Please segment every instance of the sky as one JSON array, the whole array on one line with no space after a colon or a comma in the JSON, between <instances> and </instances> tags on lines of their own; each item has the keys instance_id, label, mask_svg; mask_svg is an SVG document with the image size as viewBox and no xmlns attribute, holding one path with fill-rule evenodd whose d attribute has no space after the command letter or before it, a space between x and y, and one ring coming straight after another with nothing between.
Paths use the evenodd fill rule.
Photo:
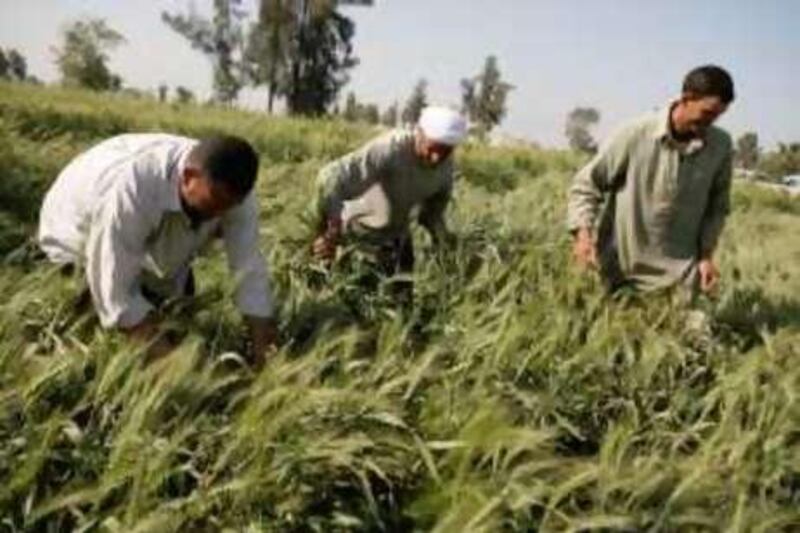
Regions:
<instances>
[{"instance_id":1,"label":"sky","mask_svg":"<svg viewBox=\"0 0 800 533\"><path fill-rule=\"evenodd\" d=\"M508 116L499 129L504 135L532 140L547 146L563 146L566 142L563 132L566 114L576 106L595 106L602 114L595 134L602 139L623 121L667 103L679 93L682 78L694 65L720 63L734 75L738 99L719 123L735 136L747 131L758 132L762 145L769 147L780 141L800 141L800 0L669 0L376 0L374 7L343 8L356 23L355 51L360 60L341 96L352 90L360 100L385 106L406 100L418 78L428 79L430 101L453 105L460 104L460 79L478 74L488 54L496 55L504 78L515 86L509 98ZM126 37L127 43L112 53L110 67L124 78L125 85L154 91L158 85L185 86L202 96L210 95L211 63L160 20L161 11L185 11L191 0L0 0L0 48L17 48L28 60L30 73L48 82L59 79L52 52L66 23L81 17L101 17ZM264 108L264 92L246 91L240 100L247 107ZM198 11L208 11L213 0L193 0ZM257 0L245 0L252 14Z\"/></svg>"}]
</instances>

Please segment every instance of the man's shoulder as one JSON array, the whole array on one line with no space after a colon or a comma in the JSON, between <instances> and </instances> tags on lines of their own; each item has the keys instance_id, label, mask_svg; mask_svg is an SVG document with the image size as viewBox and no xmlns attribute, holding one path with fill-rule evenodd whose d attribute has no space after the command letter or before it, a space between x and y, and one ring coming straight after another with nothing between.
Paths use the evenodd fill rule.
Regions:
<instances>
[{"instance_id":1,"label":"man's shoulder","mask_svg":"<svg viewBox=\"0 0 800 533\"><path fill-rule=\"evenodd\" d=\"M184 153L198 142L194 139L176 135L157 133L128 133L109 138L90 149L85 155L87 159L100 167L104 167L108 173L126 167L136 170L141 173L156 174L168 172L176 163Z\"/></svg>"},{"instance_id":2,"label":"man's shoulder","mask_svg":"<svg viewBox=\"0 0 800 533\"><path fill-rule=\"evenodd\" d=\"M388 157L402 153L412 145L414 137L413 130L406 128L397 128L388 130L382 132L368 141L361 149L373 155Z\"/></svg>"},{"instance_id":3,"label":"man's shoulder","mask_svg":"<svg viewBox=\"0 0 800 533\"><path fill-rule=\"evenodd\" d=\"M133 194L147 198L148 203L152 203L151 208L165 204L172 205L175 187L174 178L182 157L197 141L191 138L168 134L127 134L116 138L119 150L122 155L118 169L121 174L122 181L121 186Z\"/></svg>"},{"instance_id":4,"label":"man's shoulder","mask_svg":"<svg viewBox=\"0 0 800 533\"><path fill-rule=\"evenodd\" d=\"M653 110L641 114L629 120L622 126L621 130L633 136L651 135L655 135L659 130L663 129L663 112L660 110Z\"/></svg>"},{"instance_id":5,"label":"man's shoulder","mask_svg":"<svg viewBox=\"0 0 800 533\"><path fill-rule=\"evenodd\" d=\"M733 152L733 141L731 135L725 130L717 126L711 126L708 130L706 136L707 141L713 146L716 146L727 152Z\"/></svg>"},{"instance_id":6,"label":"man's shoulder","mask_svg":"<svg viewBox=\"0 0 800 533\"><path fill-rule=\"evenodd\" d=\"M624 122L615 128L607 138L604 145L608 149L614 149L619 150L624 146L629 148L637 142L650 137L654 137L659 129L661 118L659 113L655 111L641 114Z\"/></svg>"},{"instance_id":7,"label":"man's shoulder","mask_svg":"<svg viewBox=\"0 0 800 533\"><path fill-rule=\"evenodd\" d=\"M101 148L123 152L134 153L141 152L145 153L151 150L156 150L161 147L178 146L190 146L196 144L198 140L183 136L166 133L154 132L149 133L126 133L114 136L107 139L96 145L96 148Z\"/></svg>"}]
</instances>

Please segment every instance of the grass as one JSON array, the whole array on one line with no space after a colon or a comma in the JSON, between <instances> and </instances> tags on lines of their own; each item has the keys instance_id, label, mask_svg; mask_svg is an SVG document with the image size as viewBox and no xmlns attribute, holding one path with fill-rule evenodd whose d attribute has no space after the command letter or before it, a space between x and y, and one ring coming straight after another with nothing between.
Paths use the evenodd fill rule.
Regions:
<instances>
[{"instance_id":1,"label":"grass","mask_svg":"<svg viewBox=\"0 0 800 533\"><path fill-rule=\"evenodd\" d=\"M405 317L381 295L362 294L348 272L334 272L324 287L308 254L309 235L301 217L310 199L314 174L326 161L353 148L375 132L343 123L280 119L224 109L166 105L114 96L3 84L0 88L0 244L6 256L0 275L0 427L0 530L163 531L372 531L376 530L495 531L788 531L800 528L800 257L798 205L746 184L735 187L734 208L719 256L725 282L717 300L702 303L711 318L711 329L701 336L685 331L685 310L667 294L609 300L595 280L572 269L562 223L566 186L580 160L569 153L469 146L460 155L461 178L451 220L461 239L456 253L434 255L420 233L414 312ZM164 360L146 366L136 348L73 311L75 281L12 252L33 232L40 198L61 167L74 155L105 136L124 131L168 130L193 136L221 130L250 138L263 155L259 185L263 238L280 301L284 349L257 375L241 363L242 334L218 250L200 263L198 298L168 313L169 326L187 336L180 348Z\"/></svg>"}]
</instances>

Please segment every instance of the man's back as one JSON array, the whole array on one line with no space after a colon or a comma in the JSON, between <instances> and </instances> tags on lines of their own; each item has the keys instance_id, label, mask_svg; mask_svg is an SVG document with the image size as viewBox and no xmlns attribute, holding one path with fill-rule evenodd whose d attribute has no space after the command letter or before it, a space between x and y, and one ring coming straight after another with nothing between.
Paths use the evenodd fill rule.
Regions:
<instances>
[{"instance_id":1,"label":"man's back","mask_svg":"<svg viewBox=\"0 0 800 533\"><path fill-rule=\"evenodd\" d=\"M39 235L40 246L54 262L73 262L81 260L93 212L108 198L108 192L115 187L127 185L135 196L150 209L170 200L170 194L178 185L172 181L176 165L196 142L192 139L166 134L125 134L103 141L77 157L62 171L46 195L40 214Z\"/></svg>"}]
</instances>

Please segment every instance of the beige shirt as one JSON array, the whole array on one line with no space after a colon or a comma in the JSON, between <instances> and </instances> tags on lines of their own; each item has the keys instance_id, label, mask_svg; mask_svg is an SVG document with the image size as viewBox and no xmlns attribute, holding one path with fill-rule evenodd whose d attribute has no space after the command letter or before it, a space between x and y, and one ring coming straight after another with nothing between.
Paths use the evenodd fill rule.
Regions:
<instances>
[{"instance_id":1,"label":"beige shirt","mask_svg":"<svg viewBox=\"0 0 800 533\"><path fill-rule=\"evenodd\" d=\"M222 233L230 269L237 283L236 301L241 313L250 316L267 317L274 311L266 264L258 246L258 215L256 198L252 193L240 204L221 217L193 227L182 209L178 187L186 156L197 141L187 138L161 134L127 134L106 140L74 159L60 174L46 196L41 210L38 237L41 248L54 263L78 263L84 266L93 301L103 326L131 327L142 321L153 307L140 293L143 280L154 280L164 285L174 285L186 272L191 261L212 236Z\"/></svg>"},{"instance_id":2,"label":"beige shirt","mask_svg":"<svg viewBox=\"0 0 800 533\"><path fill-rule=\"evenodd\" d=\"M392 238L406 233L414 211L419 208L418 220L437 238L446 231L444 213L451 197L453 184L453 164L450 158L435 167L427 165L418 158L415 152L415 136L413 128L403 128L388 132L371 141L361 148L324 167L318 176L318 188L320 200L320 216L324 218L341 218L346 229L380 238Z\"/></svg>"},{"instance_id":3,"label":"beige shirt","mask_svg":"<svg viewBox=\"0 0 800 533\"><path fill-rule=\"evenodd\" d=\"M586 227L597 231L598 247L603 270L613 283L628 282L641 289L650 290L681 283L694 284L698 258L714 251L729 210L732 169L732 143L728 133L711 126L704 138L683 144L676 142L670 134L669 118L672 105L662 110L641 117L619 131L576 176L569 192L568 225L570 230Z\"/></svg>"}]
</instances>

